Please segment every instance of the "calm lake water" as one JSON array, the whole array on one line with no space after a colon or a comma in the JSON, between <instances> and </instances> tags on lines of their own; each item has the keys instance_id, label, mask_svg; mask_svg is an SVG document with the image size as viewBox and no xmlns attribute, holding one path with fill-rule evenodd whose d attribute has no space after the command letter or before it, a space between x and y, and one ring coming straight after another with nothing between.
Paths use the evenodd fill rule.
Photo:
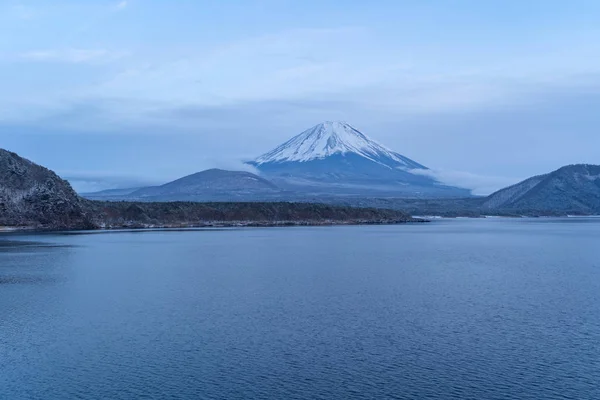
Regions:
<instances>
[{"instance_id":1,"label":"calm lake water","mask_svg":"<svg viewBox=\"0 0 600 400\"><path fill-rule=\"evenodd\" d=\"M441 220L427 225L297 228L28 235L0 235L0 399L561 399L600 399L600 219Z\"/></svg>"}]
</instances>

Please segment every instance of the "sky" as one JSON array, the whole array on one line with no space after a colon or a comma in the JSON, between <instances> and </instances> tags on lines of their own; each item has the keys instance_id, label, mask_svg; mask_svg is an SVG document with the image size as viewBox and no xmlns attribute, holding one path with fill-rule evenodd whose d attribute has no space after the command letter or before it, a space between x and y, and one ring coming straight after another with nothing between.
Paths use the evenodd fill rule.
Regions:
<instances>
[{"instance_id":1,"label":"sky","mask_svg":"<svg viewBox=\"0 0 600 400\"><path fill-rule=\"evenodd\" d=\"M158 184L208 168L243 169L242 161L256 157L306 129L325 120L343 120L392 149L431 168L439 180L485 194L528 177L575 163L600 163L600 1L474 0L407 1L303 0L221 0L24 1L0 0L0 146L55 170L79 191Z\"/></svg>"}]
</instances>

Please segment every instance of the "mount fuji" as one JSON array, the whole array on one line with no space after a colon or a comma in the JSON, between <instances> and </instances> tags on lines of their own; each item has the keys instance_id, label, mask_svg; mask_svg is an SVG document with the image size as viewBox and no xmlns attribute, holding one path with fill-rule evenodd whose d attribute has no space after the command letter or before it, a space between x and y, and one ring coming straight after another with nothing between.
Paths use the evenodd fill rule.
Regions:
<instances>
[{"instance_id":1,"label":"mount fuji","mask_svg":"<svg viewBox=\"0 0 600 400\"><path fill-rule=\"evenodd\" d=\"M427 173L428 168L413 160L393 151L374 140L345 122L326 121L303 132L279 146L248 163L256 167L262 176L272 181L280 187L298 192L317 194L370 195L380 195L415 197L470 197L470 190L445 185L437 181Z\"/></svg>"}]
</instances>

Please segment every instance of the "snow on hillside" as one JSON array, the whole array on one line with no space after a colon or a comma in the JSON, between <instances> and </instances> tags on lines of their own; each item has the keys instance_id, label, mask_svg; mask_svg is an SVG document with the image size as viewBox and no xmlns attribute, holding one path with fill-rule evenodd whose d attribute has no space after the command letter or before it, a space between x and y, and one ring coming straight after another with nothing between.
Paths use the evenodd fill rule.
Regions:
<instances>
[{"instance_id":1,"label":"snow on hillside","mask_svg":"<svg viewBox=\"0 0 600 400\"><path fill-rule=\"evenodd\" d=\"M326 121L303 132L271 151L261 156L255 160L255 165L270 163L295 162L304 162L321 159L338 154L354 153L374 162L391 168L424 169L425 167L414 161L392 151L346 123Z\"/></svg>"},{"instance_id":2,"label":"snow on hillside","mask_svg":"<svg viewBox=\"0 0 600 400\"><path fill-rule=\"evenodd\" d=\"M500 190L490 195L483 205L488 208L498 208L516 202L543 181L543 179L548 175L539 175L541 176L536 176L519 183Z\"/></svg>"}]
</instances>

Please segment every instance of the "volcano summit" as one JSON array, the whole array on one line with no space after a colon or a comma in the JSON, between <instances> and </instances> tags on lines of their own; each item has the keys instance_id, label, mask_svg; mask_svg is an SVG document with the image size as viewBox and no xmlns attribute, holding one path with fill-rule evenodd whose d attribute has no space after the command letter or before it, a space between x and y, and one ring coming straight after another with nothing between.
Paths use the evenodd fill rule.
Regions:
<instances>
[{"instance_id":1,"label":"volcano summit","mask_svg":"<svg viewBox=\"0 0 600 400\"><path fill-rule=\"evenodd\" d=\"M377 142L345 122L326 121L303 132L249 163L257 168L264 177L287 189L318 194L322 193L356 195L399 195L413 197L462 197L471 195L468 190L444 185L427 174L428 168L409 158L397 153Z\"/></svg>"}]
</instances>

